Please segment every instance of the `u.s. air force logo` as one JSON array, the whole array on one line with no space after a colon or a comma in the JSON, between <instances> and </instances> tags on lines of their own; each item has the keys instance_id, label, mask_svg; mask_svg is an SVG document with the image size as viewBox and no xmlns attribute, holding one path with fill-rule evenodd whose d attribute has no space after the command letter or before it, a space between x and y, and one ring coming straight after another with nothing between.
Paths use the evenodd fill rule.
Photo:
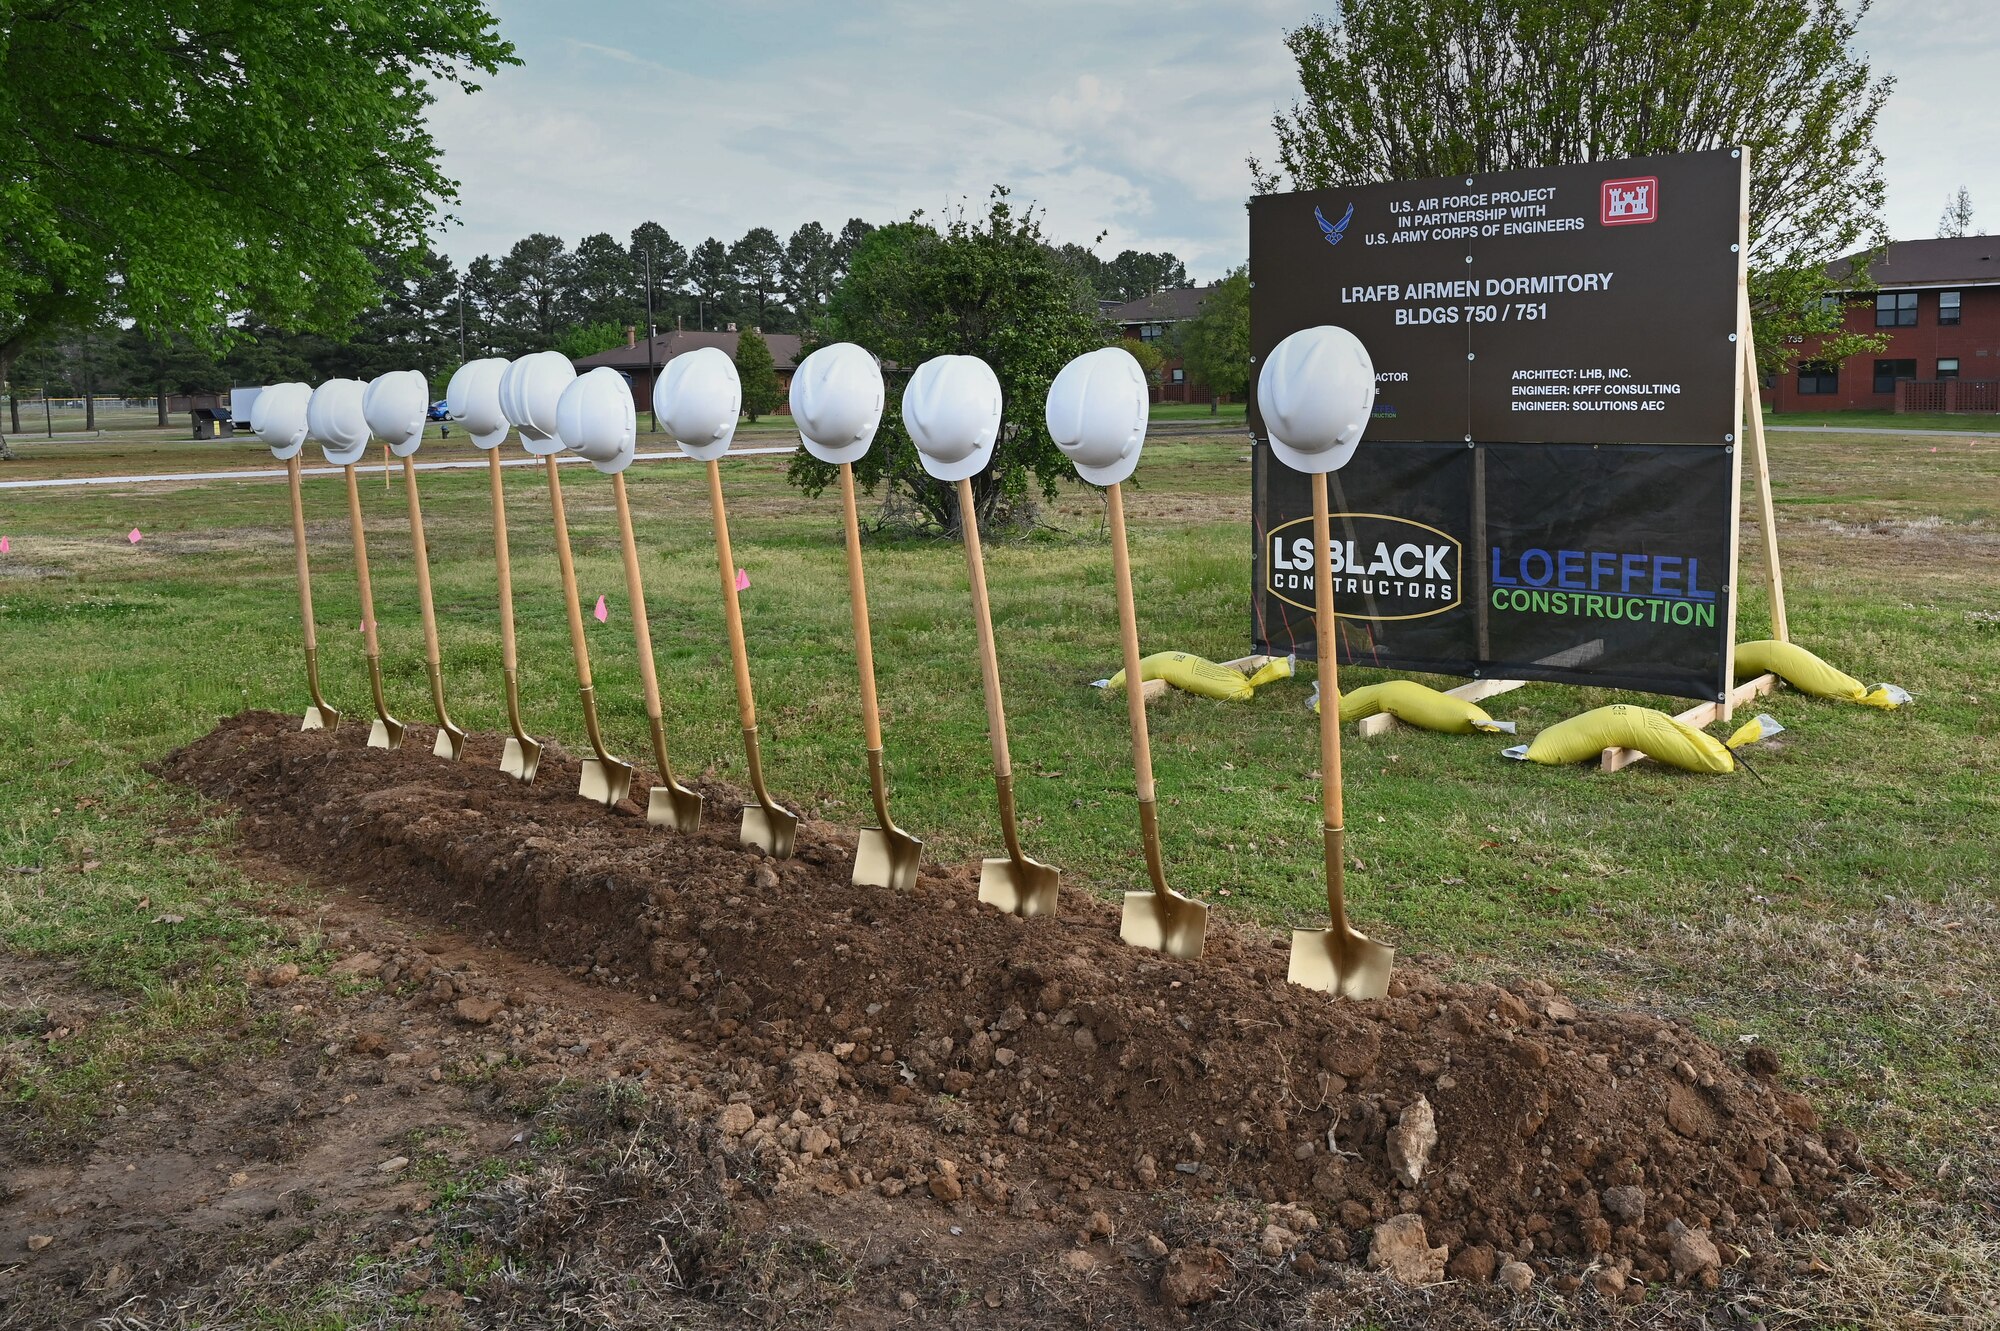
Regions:
<instances>
[{"instance_id":1,"label":"u.s. air force logo","mask_svg":"<svg viewBox=\"0 0 2000 1331\"><path fill-rule=\"evenodd\" d=\"M1403 518L1369 513L1338 513L1331 515L1332 542L1329 550L1336 618L1379 621L1416 619L1449 611L1461 604L1462 546L1457 539L1436 528ZM1265 578L1267 589L1283 601L1307 611L1315 610L1314 557L1311 517L1301 517L1272 528L1267 538Z\"/></svg>"}]
</instances>

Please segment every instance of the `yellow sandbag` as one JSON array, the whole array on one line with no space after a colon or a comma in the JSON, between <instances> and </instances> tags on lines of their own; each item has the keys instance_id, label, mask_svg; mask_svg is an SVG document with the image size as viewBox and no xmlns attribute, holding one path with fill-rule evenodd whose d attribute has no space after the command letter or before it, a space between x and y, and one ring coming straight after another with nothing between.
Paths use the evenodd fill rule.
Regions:
<instances>
[{"instance_id":1,"label":"yellow sandbag","mask_svg":"<svg viewBox=\"0 0 2000 1331\"><path fill-rule=\"evenodd\" d=\"M1252 697L1257 686L1270 680L1287 677L1292 673L1292 658L1270 661L1250 677L1233 667L1216 663L1187 652L1168 651L1145 656L1140 662L1142 682L1161 679L1174 686L1199 695L1224 700L1244 700ZM1121 670L1107 680L1094 681L1097 688L1122 689L1125 683L1125 672Z\"/></svg>"},{"instance_id":2,"label":"yellow sandbag","mask_svg":"<svg viewBox=\"0 0 2000 1331\"><path fill-rule=\"evenodd\" d=\"M1504 756L1549 765L1565 765L1596 758L1607 748L1633 748L1664 764L1691 771L1718 774L1732 773L1736 765L1731 750L1781 732L1783 728L1771 717L1762 714L1738 729L1726 744L1658 710L1621 703L1595 709L1559 723L1538 735L1531 743L1505 749Z\"/></svg>"},{"instance_id":3,"label":"yellow sandbag","mask_svg":"<svg viewBox=\"0 0 2000 1331\"><path fill-rule=\"evenodd\" d=\"M1292 677L1295 672L1296 658L1293 654L1282 658L1272 658L1249 675L1248 679L1253 690L1273 681Z\"/></svg>"},{"instance_id":4,"label":"yellow sandbag","mask_svg":"<svg viewBox=\"0 0 2000 1331\"><path fill-rule=\"evenodd\" d=\"M1794 688L1813 696L1849 701L1888 710L1911 701L1911 695L1896 685L1881 683L1869 686L1835 668L1811 652L1795 644L1770 640L1759 640L1738 644L1735 657L1735 672L1738 679L1774 672Z\"/></svg>"},{"instance_id":5,"label":"yellow sandbag","mask_svg":"<svg viewBox=\"0 0 2000 1331\"><path fill-rule=\"evenodd\" d=\"M1477 705L1409 680L1395 680L1343 692L1340 701L1340 720L1345 723L1385 712L1404 722L1423 729L1450 734L1487 733L1515 733L1515 723L1496 721ZM1319 710L1316 691L1313 710Z\"/></svg>"}]
</instances>

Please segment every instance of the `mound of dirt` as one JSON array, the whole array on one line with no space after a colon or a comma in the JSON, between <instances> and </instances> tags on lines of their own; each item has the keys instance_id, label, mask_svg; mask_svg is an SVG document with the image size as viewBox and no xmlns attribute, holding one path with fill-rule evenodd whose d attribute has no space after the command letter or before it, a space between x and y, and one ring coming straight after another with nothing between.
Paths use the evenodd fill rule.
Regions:
<instances>
[{"instance_id":1,"label":"mound of dirt","mask_svg":"<svg viewBox=\"0 0 2000 1331\"><path fill-rule=\"evenodd\" d=\"M709 826L693 837L650 829L634 804L608 811L574 798L577 763L551 749L532 789L494 770L498 739L477 736L463 766L436 761L415 734L400 753L365 750L362 729L300 734L289 717L246 712L163 762L163 773L241 810L241 835L265 856L658 1001L662 1027L714 1052L704 1075L717 1127L764 1163L737 1183L762 1190L795 1178L831 1194L863 1187L910 1203L1084 1219L1098 1194L1261 1201L1264 1244L1300 1264L1365 1261L1409 1282L1525 1280L1582 1269L1713 1288L1724 1265L1768 1256L1787 1231L1866 1220L1844 1185L1866 1164L1851 1133L1819 1133L1811 1104L1780 1086L1774 1061L1747 1070L1684 1026L1635 1012L1588 1010L1534 981L1507 986L1450 984L1405 965L1383 1002L1347 1003L1286 984L1286 939L1212 919L1206 957L1188 963L1122 945L1116 908L1072 884L1056 917L1022 921L976 903L977 865L927 866L908 895L849 884L852 830L806 822L795 859L777 862L734 842L736 791L707 787ZM1203 1249L1187 1249L1168 1262L1162 1297L1198 1296Z\"/></svg>"}]
</instances>

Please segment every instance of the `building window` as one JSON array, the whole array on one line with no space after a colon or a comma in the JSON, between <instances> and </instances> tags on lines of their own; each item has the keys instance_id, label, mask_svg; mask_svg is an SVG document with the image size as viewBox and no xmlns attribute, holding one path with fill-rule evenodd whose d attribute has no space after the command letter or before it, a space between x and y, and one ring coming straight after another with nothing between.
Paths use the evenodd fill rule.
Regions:
<instances>
[{"instance_id":1,"label":"building window","mask_svg":"<svg viewBox=\"0 0 2000 1331\"><path fill-rule=\"evenodd\" d=\"M1936 376L1939 380L1956 379L1959 375L1959 360L1955 358L1940 358L1937 362L1937 372Z\"/></svg>"},{"instance_id":2,"label":"building window","mask_svg":"<svg viewBox=\"0 0 2000 1331\"><path fill-rule=\"evenodd\" d=\"M1178 385L1185 383L1185 371L1181 368L1175 368L1170 372L1171 376L1171 383ZM1955 362L1953 362L1954 366L1955 371Z\"/></svg>"},{"instance_id":3,"label":"building window","mask_svg":"<svg viewBox=\"0 0 2000 1331\"><path fill-rule=\"evenodd\" d=\"M1800 395L1832 395L1838 393L1838 365L1831 362L1802 362L1798 368L1798 391Z\"/></svg>"},{"instance_id":4,"label":"building window","mask_svg":"<svg viewBox=\"0 0 2000 1331\"><path fill-rule=\"evenodd\" d=\"M1844 302L1842 296L1837 294L1822 294L1819 299L1819 308L1822 312L1838 314L1841 310Z\"/></svg>"},{"instance_id":5,"label":"building window","mask_svg":"<svg viewBox=\"0 0 2000 1331\"><path fill-rule=\"evenodd\" d=\"M1165 332L1161 324L1146 324L1141 326L1139 335L1142 342L1151 343L1160 340Z\"/></svg>"},{"instance_id":6,"label":"building window","mask_svg":"<svg viewBox=\"0 0 2000 1331\"><path fill-rule=\"evenodd\" d=\"M1905 379L1914 380L1916 376L1916 361L1912 359L1877 359L1874 364L1873 391L1878 394L1894 393L1896 381Z\"/></svg>"},{"instance_id":7,"label":"building window","mask_svg":"<svg viewBox=\"0 0 2000 1331\"><path fill-rule=\"evenodd\" d=\"M1876 296L1876 327L1908 327L1917 325L1917 295L1913 292L1885 292Z\"/></svg>"},{"instance_id":8,"label":"building window","mask_svg":"<svg viewBox=\"0 0 2000 1331\"><path fill-rule=\"evenodd\" d=\"M1939 292L1939 325L1956 325L1961 322L1962 293L1956 290Z\"/></svg>"}]
</instances>

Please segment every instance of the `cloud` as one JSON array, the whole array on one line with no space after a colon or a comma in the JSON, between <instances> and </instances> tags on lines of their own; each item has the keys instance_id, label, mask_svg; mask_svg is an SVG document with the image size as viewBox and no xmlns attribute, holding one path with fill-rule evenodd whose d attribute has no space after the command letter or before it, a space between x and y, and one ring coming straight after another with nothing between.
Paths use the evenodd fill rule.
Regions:
<instances>
[{"instance_id":1,"label":"cloud","mask_svg":"<svg viewBox=\"0 0 2000 1331\"><path fill-rule=\"evenodd\" d=\"M1114 253L1123 248L1173 249L1200 279L1214 278L1246 257L1247 156L1271 156L1270 116L1297 96L1296 74L1281 35L1315 13L1314 0L1256 0L1221 7L1184 0L1020 0L978 7L900 0L833 6L742 0L728 6L605 0L586 9L497 0L501 27L525 60L472 97L446 93L430 115L449 173L462 182L459 225L438 242L461 263L539 229L574 241L595 230L621 236L654 219L688 245L712 234L726 242L761 224L785 234L803 222L886 221L982 202L995 183L1046 209L1050 234ZM2000 230L2000 162L1990 127L2000 121L1991 0L1882 0L1860 28L1863 46L1900 83L1881 123L1894 236L1929 236L1948 194L1969 183L1985 225Z\"/></svg>"}]
</instances>

